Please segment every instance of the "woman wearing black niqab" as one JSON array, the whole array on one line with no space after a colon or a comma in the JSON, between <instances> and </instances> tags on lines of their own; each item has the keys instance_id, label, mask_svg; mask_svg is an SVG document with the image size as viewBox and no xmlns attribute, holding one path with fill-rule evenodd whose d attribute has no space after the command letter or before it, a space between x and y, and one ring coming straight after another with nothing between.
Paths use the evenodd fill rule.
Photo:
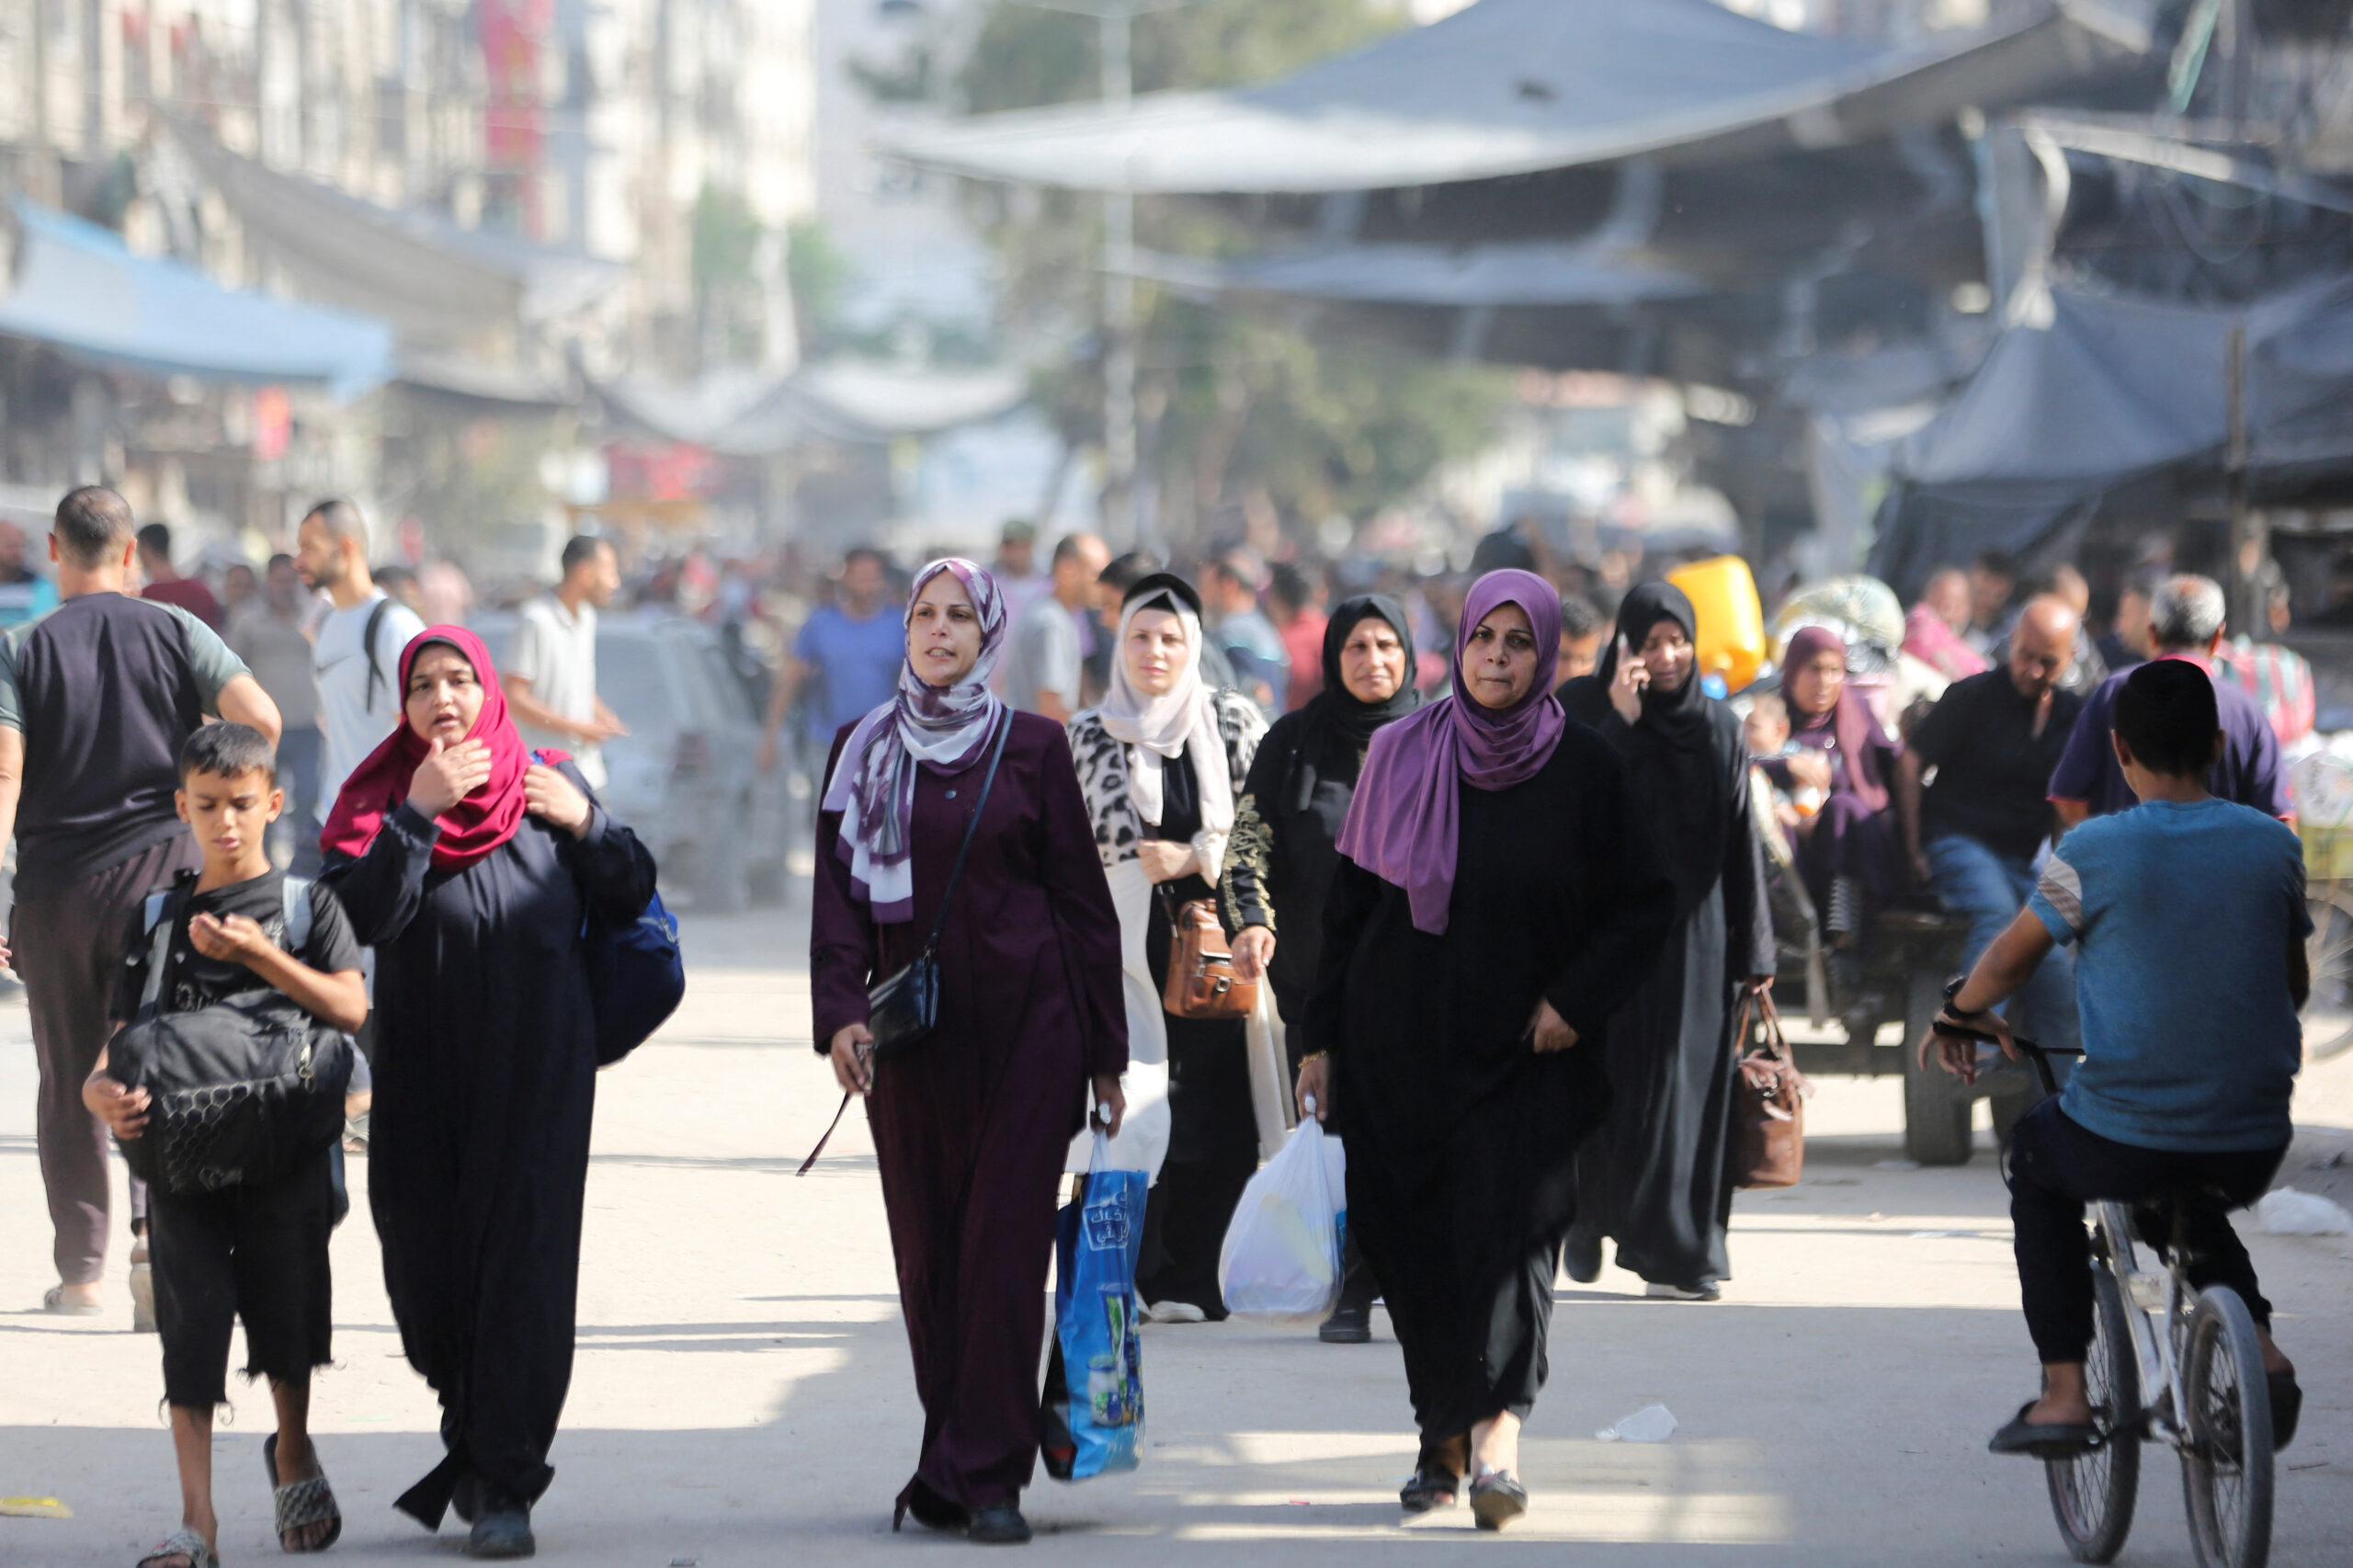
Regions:
<instances>
[{"instance_id":1,"label":"woman wearing black niqab","mask_svg":"<svg viewBox=\"0 0 2353 1568\"><path fill-rule=\"evenodd\" d=\"M1584 1145L1578 1160L1579 1211L1566 1248L1571 1277L1588 1282L1598 1276L1603 1238L1615 1236L1620 1266L1643 1277L1653 1297L1713 1299L1730 1272L1726 1239L1732 1188L1728 1160L1737 1052L1733 1006L1739 985L1770 978L1775 953L1745 778L1747 763L1740 722L1727 706L1705 695L1693 650L1698 630L1691 601L1671 584L1640 585L1621 603L1615 638L1595 675L1568 681L1558 694L1569 715L1598 731L1625 758L1676 887L1677 923L1649 979L1609 1023L1605 1056L1612 1106L1605 1130Z\"/></svg>"},{"instance_id":2,"label":"woman wearing black niqab","mask_svg":"<svg viewBox=\"0 0 2353 1568\"><path fill-rule=\"evenodd\" d=\"M1374 733L1419 707L1414 644L1403 606L1385 595L1364 595L1343 600L1328 619L1322 648L1323 688L1303 707L1278 720L1261 743L1239 801L1220 887L1225 921L1233 931L1237 969L1252 979L1262 963L1287 1027L1290 1074L1297 1074L1304 1013L1322 952L1324 904L1341 859L1336 845ZM1352 1233L1340 1301L1319 1333L1326 1343L1363 1343L1370 1338L1370 1309L1378 1290Z\"/></svg>"}]
</instances>

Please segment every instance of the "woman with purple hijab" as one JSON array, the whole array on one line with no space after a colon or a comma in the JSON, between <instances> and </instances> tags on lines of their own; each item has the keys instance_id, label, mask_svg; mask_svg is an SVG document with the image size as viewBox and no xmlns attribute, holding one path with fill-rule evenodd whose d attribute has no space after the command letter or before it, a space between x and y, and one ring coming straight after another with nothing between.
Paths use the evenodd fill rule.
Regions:
<instances>
[{"instance_id":1,"label":"woman with purple hijab","mask_svg":"<svg viewBox=\"0 0 2353 1568\"><path fill-rule=\"evenodd\" d=\"M1568 721L1550 688L1560 633L1559 598L1543 578L1517 570L1488 574L1472 587L1457 631L1454 692L1376 733L1337 845L1342 857L1325 910L1322 962L1308 1011L1300 1097L1347 1137L1349 1224L1381 1287L1404 1359L1421 1451L1400 1501L1409 1514L1454 1505L1466 1482L1480 1528L1500 1529L1528 1506L1518 1471L1518 1434L1546 1376L1546 1340L1562 1238L1574 1215L1574 1152L1607 1108L1601 1053L1605 1024L1643 981L1676 917L1676 888L1633 802L1624 761L1595 731Z\"/></svg>"},{"instance_id":2,"label":"woman with purple hijab","mask_svg":"<svg viewBox=\"0 0 2353 1568\"><path fill-rule=\"evenodd\" d=\"M1005 610L995 581L973 562L947 559L918 574L906 619L907 655L896 696L836 737L819 817L811 965L815 1040L846 1092L866 1096L925 1425L917 1464L893 1515L991 1543L1030 1539L1017 1503L1038 1454L1045 1289L1054 1239L1057 1179L1092 1096L1119 1125L1128 1051L1118 923L1064 733L1051 720L1006 709L987 685L1006 640ZM914 960L930 932L1002 731L1004 746L940 938L938 1022L928 1038L879 1064L869 1059L869 986Z\"/></svg>"}]
</instances>

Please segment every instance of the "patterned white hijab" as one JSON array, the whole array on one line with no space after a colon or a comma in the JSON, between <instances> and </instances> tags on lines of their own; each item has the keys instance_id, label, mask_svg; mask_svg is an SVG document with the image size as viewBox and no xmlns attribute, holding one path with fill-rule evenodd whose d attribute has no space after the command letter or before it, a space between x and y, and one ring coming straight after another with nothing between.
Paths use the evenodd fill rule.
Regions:
<instances>
[{"instance_id":1,"label":"patterned white hijab","mask_svg":"<svg viewBox=\"0 0 2353 1568\"><path fill-rule=\"evenodd\" d=\"M1107 695L1097 710L1106 733L1131 747L1131 801L1142 821L1155 827L1163 818L1165 763L1189 749L1204 830L1222 834L1233 826L1233 803L1229 764L1218 730L1212 693L1199 678L1204 632L1198 614L1174 590L1154 587L1147 578L1122 608ZM1168 691L1156 697L1141 693L1129 679L1125 660L1126 640L1135 615L1148 608L1175 613L1183 628L1187 662Z\"/></svg>"},{"instance_id":2,"label":"patterned white hijab","mask_svg":"<svg viewBox=\"0 0 2353 1568\"><path fill-rule=\"evenodd\" d=\"M975 663L961 680L943 690L919 677L911 660L904 658L895 696L866 714L844 746L822 800L822 810L843 812L838 851L850 867L853 882L865 893L877 923L904 922L912 917L912 863L909 841L914 782L918 761L941 773L960 773L985 756L1006 708L988 685L1006 642L1006 617L1001 594L991 574L970 560L949 558L927 564L915 578L904 621L928 582L946 572L961 582L981 622L982 646Z\"/></svg>"}]
</instances>

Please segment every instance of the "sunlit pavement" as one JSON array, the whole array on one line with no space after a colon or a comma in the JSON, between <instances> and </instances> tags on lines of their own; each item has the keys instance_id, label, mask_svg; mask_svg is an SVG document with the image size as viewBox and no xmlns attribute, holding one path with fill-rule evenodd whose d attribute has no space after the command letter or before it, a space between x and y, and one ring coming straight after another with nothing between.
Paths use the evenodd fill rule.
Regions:
<instances>
[{"instance_id":1,"label":"sunlit pavement","mask_svg":"<svg viewBox=\"0 0 2353 1568\"><path fill-rule=\"evenodd\" d=\"M2032 1356L2016 1306L2006 1204L1987 1141L1965 1169L1899 1171L1897 1086L1825 1078L1813 1100L1805 1185L1739 1199L1727 1300L1716 1305L1643 1301L1631 1275L1563 1290L1553 1323L1551 1383L1522 1447L1532 1512L1503 1538L1479 1537L1461 1508L1401 1526L1393 1494L1413 1454L1400 1359L1383 1317L1370 1346L1323 1346L1309 1331L1188 1325L1147 1329L1148 1458L1135 1475L1067 1486L1041 1480L1027 1499L1040 1560L1089 1563L1444 1562L1495 1551L1583 1563L2061 1563L2039 1466L1986 1456L1984 1438L2032 1391ZM831 1562L977 1550L887 1526L919 1434L870 1142L855 1112L809 1177L792 1176L838 1098L811 1050L801 929L780 915L688 919L690 999L665 1035L602 1080L583 1270L580 1351L553 1487L536 1516L541 1559L603 1568ZM21 999L0 1006L0 1496L56 1495L74 1519L0 1517L0 1566L132 1562L177 1521L155 1340L131 1336L119 1256L102 1319L51 1319L34 1309L53 1276L32 1137L32 1061ZM461 1554L461 1529L428 1538L390 1506L438 1456L433 1402L402 1359L382 1292L360 1161L352 1162L357 1211L335 1238L338 1366L319 1381L313 1415L347 1524L329 1562L415 1563ZM2353 1517L2353 1239L2249 1237L2309 1392L2302 1437L2282 1458L2275 1563L2342 1565ZM227 1563L278 1559L258 1449L270 1421L267 1394L233 1381L234 1420L220 1428L216 1481ZM2353 1145L2353 1061L2309 1075L2290 1179L2346 1193L2353 1170L2305 1168ZM2190 1562L2175 1467L2152 1454L2128 1564ZM1665 1445L1602 1444L1596 1430L1655 1400L1681 1424Z\"/></svg>"}]
</instances>

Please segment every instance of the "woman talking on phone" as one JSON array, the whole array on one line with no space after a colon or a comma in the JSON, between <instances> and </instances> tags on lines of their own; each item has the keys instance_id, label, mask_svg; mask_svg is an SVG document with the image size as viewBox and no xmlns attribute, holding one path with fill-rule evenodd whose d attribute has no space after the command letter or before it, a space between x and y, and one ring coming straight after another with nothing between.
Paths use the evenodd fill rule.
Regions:
<instances>
[{"instance_id":1,"label":"woman talking on phone","mask_svg":"<svg viewBox=\"0 0 2353 1568\"><path fill-rule=\"evenodd\" d=\"M1063 731L1049 718L1010 710L988 687L1006 639L1006 610L993 578L973 562L950 558L920 572L906 615L906 655L895 696L836 736L819 818L810 959L815 1040L846 1093L866 1096L925 1425L915 1471L898 1496L894 1516L990 1543L1026 1542L1031 1532L1017 1506L1037 1458L1047 1273L1054 1244L1056 1183L1092 1096L1115 1132L1125 1109L1120 1078L1128 1058L1118 923ZM920 1040L876 1057L869 991L917 960L938 930L937 1022Z\"/></svg>"},{"instance_id":2,"label":"woman talking on phone","mask_svg":"<svg viewBox=\"0 0 2353 1568\"><path fill-rule=\"evenodd\" d=\"M1619 1265L1644 1278L1652 1298L1713 1301L1730 1272L1726 1237L1732 1190L1727 1173L1736 1050L1733 1005L1736 985L1769 986L1776 955L1746 780L1747 762L1739 718L1703 691L1695 656L1696 613L1686 594L1666 583L1635 586L1620 605L1615 639L1594 675L1568 681L1558 693L1569 717L1593 727L1625 757L1641 808L1675 881L1677 923L1650 977L1610 1021L1605 1061L1611 1091L1608 1124L1579 1154L1579 1212L1566 1246L1569 1275L1587 1284L1598 1277L1604 1238L1617 1238Z\"/></svg>"}]
</instances>

